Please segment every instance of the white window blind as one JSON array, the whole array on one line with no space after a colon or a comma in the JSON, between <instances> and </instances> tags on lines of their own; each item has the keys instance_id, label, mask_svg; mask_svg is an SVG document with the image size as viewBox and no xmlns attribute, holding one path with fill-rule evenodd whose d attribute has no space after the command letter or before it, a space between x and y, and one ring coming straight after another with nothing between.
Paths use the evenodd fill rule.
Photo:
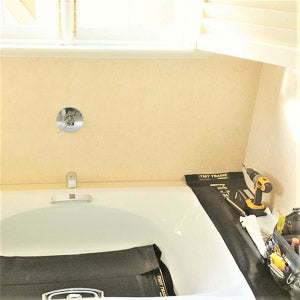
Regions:
<instances>
[{"instance_id":1,"label":"white window blind","mask_svg":"<svg viewBox=\"0 0 300 300\"><path fill-rule=\"evenodd\" d=\"M236 0L206 0L203 4L203 11L202 28L198 42L198 49L237 56L285 66L296 66L297 44L297 18L299 18L297 11L297 1L281 0L277 1L267 0L258 1Z\"/></svg>"}]
</instances>

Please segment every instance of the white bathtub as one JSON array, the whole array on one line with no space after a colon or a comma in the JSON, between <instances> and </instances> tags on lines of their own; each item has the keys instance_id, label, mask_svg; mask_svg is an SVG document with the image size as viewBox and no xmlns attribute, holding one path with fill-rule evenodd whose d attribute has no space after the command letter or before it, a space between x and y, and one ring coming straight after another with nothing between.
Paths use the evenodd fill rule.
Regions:
<instances>
[{"instance_id":1,"label":"white bathtub","mask_svg":"<svg viewBox=\"0 0 300 300\"><path fill-rule=\"evenodd\" d=\"M188 187L159 188L80 189L76 191L92 195L94 201L85 203L70 203L50 204L51 196L66 193L66 190L16 191L2 192L1 207L1 255L10 256L27 256L88 253L123 249L157 243L163 254L162 259L169 269L173 279L176 294L185 298L192 296L202 299L231 299L235 298L244 299L255 299L251 290L218 232L193 193Z\"/></svg>"}]
</instances>

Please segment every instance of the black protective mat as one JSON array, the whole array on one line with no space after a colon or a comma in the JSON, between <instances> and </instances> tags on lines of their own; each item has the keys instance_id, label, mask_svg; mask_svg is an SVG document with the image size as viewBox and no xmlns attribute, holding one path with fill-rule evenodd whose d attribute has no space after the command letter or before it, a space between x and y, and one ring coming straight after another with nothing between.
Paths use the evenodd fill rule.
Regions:
<instances>
[{"instance_id":1,"label":"black protective mat","mask_svg":"<svg viewBox=\"0 0 300 300\"><path fill-rule=\"evenodd\" d=\"M271 275L265 261L261 256L255 245L246 230L241 225L239 220L240 216L238 212L224 199L224 193L228 193L230 199L234 198L236 190L247 187L242 172L228 172L230 173L208 174L200 174L186 175L185 178L187 183L191 188L208 215L221 235L223 239L252 290L257 299L281 299L289 299L289 295L276 284ZM224 184L228 190L216 189L215 183Z\"/></svg>"},{"instance_id":2,"label":"black protective mat","mask_svg":"<svg viewBox=\"0 0 300 300\"><path fill-rule=\"evenodd\" d=\"M211 187L214 188L225 197L227 197L233 202L238 205L241 209L247 212L246 204L244 200L242 201L240 197L238 197L238 191L240 191L244 194L248 196L249 198L253 198L254 196L248 188L244 179L244 176L242 172L230 172L226 173L202 174L186 175L186 181L190 187L195 186Z\"/></svg>"},{"instance_id":3,"label":"black protective mat","mask_svg":"<svg viewBox=\"0 0 300 300\"><path fill-rule=\"evenodd\" d=\"M92 288L102 290L105 297L143 297L170 296L175 295L171 276L167 268L160 259L161 255L159 248L155 245L150 245L125 250L87 254L32 257L0 257L1 267L1 290L0 295L2 300L29 300L41 299L41 294L54 290L68 288Z\"/></svg>"}]
</instances>

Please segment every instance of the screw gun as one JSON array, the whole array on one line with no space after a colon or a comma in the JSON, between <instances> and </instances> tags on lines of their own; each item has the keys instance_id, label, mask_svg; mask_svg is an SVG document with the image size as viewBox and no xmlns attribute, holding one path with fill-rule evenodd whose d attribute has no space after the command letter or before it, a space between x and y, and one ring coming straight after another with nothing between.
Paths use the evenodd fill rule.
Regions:
<instances>
[{"instance_id":1,"label":"screw gun","mask_svg":"<svg viewBox=\"0 0 300 300\"><path fill-rule=\"evenodd\" d=\"M246 203L248 214L253 214L257 216L261 216L264 215L264 211L265 207L263 203L262 202L262 193L268 193L272 191L272 185L269 179L258 172L251 168L247 168L243 165L245 168L248 175L253 182L254 183L255 193L254 199L249 199L251 198L245 199Z\"/></svg>"}]
</instances>

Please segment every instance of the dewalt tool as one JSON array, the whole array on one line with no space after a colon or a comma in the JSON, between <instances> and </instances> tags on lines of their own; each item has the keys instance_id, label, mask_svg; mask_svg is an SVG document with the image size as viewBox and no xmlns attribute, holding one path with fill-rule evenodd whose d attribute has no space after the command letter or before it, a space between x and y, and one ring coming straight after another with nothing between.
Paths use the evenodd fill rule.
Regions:
<instances>
[{"instance_id":1,"label":"dewalt tool","mask_svg":"<svg viewBox=\"0 0 300 300\"><path fill-rule=\"evenodd\" d=\"M246 204L246 207L248 214L253 214L257 216L261 216L264 215L265 206L264 205L262 201L262 193L268 193L272 191L272 185L269 179L253 169L249 168L248 167L247 169L245 165L243 165L245 168L248 175L253 182L254 184L255 194L253 199L249 198L245 200Z\"/></svg>"}]
</instances>

